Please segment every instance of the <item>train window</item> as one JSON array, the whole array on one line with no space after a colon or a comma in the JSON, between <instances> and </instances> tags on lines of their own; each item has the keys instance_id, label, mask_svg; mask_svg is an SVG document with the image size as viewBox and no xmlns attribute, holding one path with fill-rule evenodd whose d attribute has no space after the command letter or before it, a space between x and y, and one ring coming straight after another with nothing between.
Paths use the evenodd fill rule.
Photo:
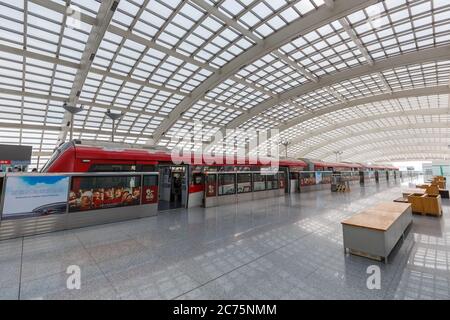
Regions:
<instances>
[{"instance_id":1,"label":"train window","mask_svg":"<svg viewBox=\"0 0 450 320\"><path fill-rule=\"evenodd\" d=\"M143 180L143 185L146 186L157 186L158 184L158 176L156 175L144 175Z\"/></svg>"},{"instance_id":2,"label":"train window","mask_svg":"<svg viewBox=\"0 0 450 320\"><path fill-rule=\"evenodd\" d=\"M267 190L276 189L278 188L278 178L277 180L276 175L268 175L266 176L267 182Z\"/></svg>"},{"instance_id":3,"label":"train window","mask_svg":"<svg viewBox=\"0 0 450 320\"><path fill-rule=\"evenodd\" d=\"M238 193L245 193L250 192L252 191L251 182L251 174L249 173L238 173L237 176L238 189Z\"/></svg>"},{"instance_id":4,"label":"train window","mask_svg":"<svg viewBox=\"0 0 450 320\"><path fill-rule=\"evenodd\" d=\"M217 175L207 175L206 178L206 196L209 197L213 197L217 195L216 188L216 181Z\"/></svg>"},{"instance_id":5,"label":"train window","mask_svg":"<svg viewBox=\"0 0 450 320\"><path fill-rule=\"evenodd\" d=\"M279 187L279 174L275 174L273 177L274 181L273 179L272 189L278 189Z\"/></svg>"},{"instance_id":6,"label":"train window","mask_svg":"<svg viewBox=\"0 0 450 320\"><path fill-rule=\"evenodd\" d=\"M136 166L132 164L94 164L89 168L89 172L125 172L136 171Z\"/></svg>"},{"instance_id":7,"label":"train window","mask_svg":"<svg viewBox=\"0 0 450 320\"><path fill-rule=\"evenodd\" d=\"M234 174L219 174L219 196L222 195L236 194L235 181L236 175Z\"/></svg>"},{"instance_id":8,"label":"train window","mask_svg":"<svg viewBox=\"0 0 450 320\"><path fill-rule=\"evenodd\" d=\"M262 175L259 173L254 173L253 176L253 190L256 191L262 191L266 189L266 184L265 179L266 181L266 176Z\"/></svg>"},{"instance_id":9,"label":"train window","mask_svg":"<svg viewBox=\"0 0 450 320\"><path fill-rule=\"evenodd\" d=\"M192 184L195 185L202 185L203 183L203 174L201 173L193 173L192 180Z\"/></svg>"},{"instance_id":10,"label":"train window","mask_svg":"<svg viewBox=\"0 0 450 320\"><path fill-rule=\"evenodd\" d=\"M137 165L136 166L136 171L139 172L156 172L156 166L154 165L139 164Z\"/></svg>"},{"instance_id":11,"label":"train window","mask_svg":"<svg viewBox=\"0 0 450 320\"><path fill-rule=\"evenodd\" d=\"M278 174L279 188L281 189L285 187L285 173L283 172L279 172Z\"/></svg>"}]
</instances>

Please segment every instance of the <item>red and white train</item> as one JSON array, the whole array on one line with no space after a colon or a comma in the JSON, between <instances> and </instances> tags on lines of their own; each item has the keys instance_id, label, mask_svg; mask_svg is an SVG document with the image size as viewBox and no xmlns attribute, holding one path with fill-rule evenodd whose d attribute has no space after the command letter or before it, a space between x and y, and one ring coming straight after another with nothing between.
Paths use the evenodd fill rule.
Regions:
<instances>
[{"instance_id":1,"label":"red and white train","mask_svg":"<svg viewBox=\"0 0 450 320\"><path fill-rule=\"evenodd\" d=\"M273 175L262 172L271 166L259 161L255 164L250 164L247 159L236 159L230 164L229 159L223 164L203 159L200 164L177 164L173 162L170 151L164 150L140 148L128 145L104 142L87 142L75 140L61 145L55 152L41 171L51 173L63 173L127 172L159 172L160 177L159 188L160 210L179 207L190 207L204 205L206 198L211 197L226 196L231 194L252 193L262 188L267 192L268 188L288 193L310 190L316 190L318 186L323 186L331 183L331 174L337 172L350 176L350 180L360 181L383 180L398 177L398 169L390 166L368 166L357 163L330 163L306 159L299 160L293 159L279 159L279 173ZM258 183L265 186L257 187ZM266 176L262 180L261 175Z\"/></svg>"}]
</instances>

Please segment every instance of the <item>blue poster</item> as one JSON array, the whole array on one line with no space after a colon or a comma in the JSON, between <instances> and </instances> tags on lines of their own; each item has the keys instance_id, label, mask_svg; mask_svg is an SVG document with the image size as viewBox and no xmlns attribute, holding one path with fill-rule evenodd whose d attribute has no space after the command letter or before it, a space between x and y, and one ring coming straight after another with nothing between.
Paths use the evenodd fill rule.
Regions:
<instances>
[{"instance_id":1,"label":"blue poster","mask_svg":"<svg viewBox=\"0 0 450 320\"><path fill-rule=\"evenodd\" d=\"M316 171L315 174L316 184L321 184L322 180L322 172Z\"/></svg>"},{"instance_id":2,"label":"blue poster","mask_svg":"<svg viewBox=\"0 0 450 320\"><path fill-rule=\"evenodd\" d=\"M9 176L6 182L2 219L11 219L33 217L44 216L54 214L61 214L66 213L67 207L67 200L69 184L69 177L63 176Z\"/></svg>"}]
</instances>

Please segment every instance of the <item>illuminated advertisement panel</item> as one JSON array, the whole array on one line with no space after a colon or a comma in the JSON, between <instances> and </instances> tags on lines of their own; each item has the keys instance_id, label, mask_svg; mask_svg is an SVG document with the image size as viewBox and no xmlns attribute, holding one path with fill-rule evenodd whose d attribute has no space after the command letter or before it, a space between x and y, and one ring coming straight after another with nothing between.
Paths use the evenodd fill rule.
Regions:
<instances>
[{"instance_id":1,"label":"illuminated advertisement panel","mask_svg":"<svg viewBox=\"0 0 450 320\"><path fill-rule=\"evenodd\" d=\"M158 202L158 176L154 175L150 175L152 176L144 176L143 180L142 195L142 204L153 204Z\"/></svg>"},{"instance_id":2,"label":"illuminated advertisement panel","mask_svg":"<svg viewBox=\"0 0 450 320\"><path fill-rule=\"evenodd\" d=\"M4 202L2 220L44 216L55 214L62 214L66 213L67 207L67 197L69 185L69 177L63 176L12 176L7 178L4 194Z\"/></svg>"},{"instance_id":3,"label":"illuminated advertisement panel","mask_svg":"<svg viewBox=\"0 0 450 320\"><path fill-rule=\"evenodd\" d=\"M97 176L95 177L72 177L72 184L69 196L69 212L85 211L118 207L139 205L141 200L141 180L140 176Z\"/></svg>"},{"instance_id":4,"label":"illuminated advertisement panel","mask_svg":"<svg viewBox=\"0 0 450 320\"><path fill-rule=\"evenodd\" d=\"M322 172L318 171L316 171L315 174L315 183L317 184L321 184L322 182Z\"/></svg>"},{"instance_id":5,"label":"illuminated advertisement panel","mask_svg":"<svg viewBox=\"0 0 450 320\"><path fill-rule=\"evenodd\" d=\"M303 186L315 185L316 183L315 178L316 180L315 173L316 172L300 172L300 185Z\"/></svg>"}]
</instances>

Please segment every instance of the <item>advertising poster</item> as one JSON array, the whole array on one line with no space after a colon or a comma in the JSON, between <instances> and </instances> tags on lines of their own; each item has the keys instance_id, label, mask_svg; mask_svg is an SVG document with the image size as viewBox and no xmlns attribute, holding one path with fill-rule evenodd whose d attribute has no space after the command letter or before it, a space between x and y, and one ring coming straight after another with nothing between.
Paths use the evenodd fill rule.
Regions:
<instances>
[{"instance_id":1,"label":"advertising poster","mask_svg":"<svg viewBox=\"0 0 450 320\"><path fill-rule=\"evenodd\" d=\"M266 186L265 181L255 181L254 184L254 191L261 191L265 190Z\"/></svg>"},{"instance_id":2,"label":"advertising poster","mask_svg":"<svg viewBox=\"0 0 450 320\"><path fill-rule=\"evenodd\" d=\"M215 179L212 181L208 180L206 188L206 196L208 197L212 197L216 196L216 192Z\"/></svg>"},{"instance_id":3,"label":"advertising poster","mask_svg":"<svg viewBox=\"0 0 450 320\"><path fill-rule=\"evenodd\" d=\"M225 195L234 194L235 192L235 185L233 184L224 184L226 185L219 186L219 194L221 195Z\"/></svg>"},{"instance_id":4,"label":"advertising poster","mask_svg":"<svg viewBox=\"0 0 450 320\"><path fill-rule=\"evenodd\" d=\"M315 185L316 183L315 178L315 174L312 172L303 172L301 173L300 174L300 185L303 186Z\"/></svg>"},{"instance_id":5,"label":"advertising poster","mask_svg":"<svg viewBox=\"0 0 450 320\"><path fill-rule=\"evenodd\" d=\"M316 171L315 174L316 184L321 184L322 182L322 172Z\"/></svg>"},{"instance_id":6,"label":"advertising poster","mask_svg":"<svg viewBox=\"0 0 450 320\"><path fill-rule=\"evenodd\" d=\"M142 204L150 204L157 203L158 201L158 186L145 186L144 188L143 186L142 199Z\"/></svg>"},{"instance_id":7,"label":"advertising poster","mask_svg":"<svg viewBox=\"0 0 450 320\"><path fill-rule=\"evenodd\" d=\"M280 189L284 189L285 188L284 181L285 183L284 176L282 176L281 178L280 176L279 185Z\"/></svg>"},{"instance_id":8,"label":"advertising poster","mask_svg":"<svg viewBox=\"0 0 450 320\"><path fill-rule=\"evenodd\" d=\"M6 182L4 203L2 219L13 219L43 216L54 214L62 214L66 213L67 205L67 196L69 185L69 177L61 176L13 176L8 178Z\"/></svg>"},{"instance_id":9,"label":"advertising poster","mask_svg":"<svg viewBox=\"0 0 450 320\"><path fill-rule=\"evenodd\" d=\"M72 177L72 187L69 196L69 212L85 211L127 206L140 205L141 191L140 186L136 186L130 181L134 181L132 177L123 177L115 178L101 177L90 183L91 178L79 177Z\"/></svg>"},{"instance_id":10,"label":"advertising poster","mask_svg":"<svg viewBox=\"0 0 450 320\"><path fill-rule=\"evenodd\" d=\"M251 182L240 182L242 183L238 183L238 193L244 193L251 192Z\"/></svg>"}]
</instances>

